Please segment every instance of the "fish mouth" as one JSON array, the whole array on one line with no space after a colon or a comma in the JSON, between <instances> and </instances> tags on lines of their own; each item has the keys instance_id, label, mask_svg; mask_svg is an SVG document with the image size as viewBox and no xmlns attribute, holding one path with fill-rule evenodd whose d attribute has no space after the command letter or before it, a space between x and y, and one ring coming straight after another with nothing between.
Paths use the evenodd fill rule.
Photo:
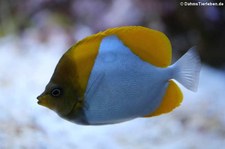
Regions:
<instances>
[{"instance_id":1,"label":"fish mouth","mask_svg":"<svg viewBox=\"0 0 225 149\"><path fill-rule=\"evenodd\" d=\"M46 99L49 98L44 95L41 95L37 97L37 101L38 99L37 104L45 107L55 111L55 106L49 103L50 102Z\"/></svg>"},{"instance_id":2,"label":"fish mouth","mask_svg":"<svg viewBox=\"0 0 225 149\"><path fill-rule=\"evenodd\" d=\"M38 96L37 99L38 101L36 102L40 105L41 105L40 96Z\"/></svg>"},{"instance_id":3,"label":"fish mouth","mask_svg":"<svg viewBox=\"0 0 225 149\"><path fill-rule=\"evenodd\" d=\"M41 95L37 97L37 101L38 99L37 104L47 107L47 103L43 101L45 100L42 98L41 99Z\"/></svg>"},{"instance_id":4,"label":"fish mouth","mask_svg":"<svg viewBox=\"0 0 225 149\"><path fill-rule=\"evenodd\" d=\"M38 99L37 104L42 105L40 99L39 101Z\"/></svg>"}]
</instances>

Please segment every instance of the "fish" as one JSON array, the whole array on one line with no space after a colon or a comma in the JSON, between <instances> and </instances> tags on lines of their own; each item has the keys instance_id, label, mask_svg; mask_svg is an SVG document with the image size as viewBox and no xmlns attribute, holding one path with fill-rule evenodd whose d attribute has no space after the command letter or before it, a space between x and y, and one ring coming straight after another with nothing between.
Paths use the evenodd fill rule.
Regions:
<instances>
[{"instance_id":1,"label":"fish","mask_svg":"<svg viewBox=\"0 0 225 149\"><path fill-rule=\"evenodd\" d=\"M50 80L42 94L37 97L38 101L37 103L54 111L62 118L71 122L82 125L99 125L114 124L123 122L137 118L148 118L171 112L181 104L183 99L183 95L181 90L177 83L178 82L186 88L196 93L198 86L201 63L200 58L195 47L190 49L179 59L175 63L171 64L172 58L172 47L170 41L166 35L162 32L145 27L139 26L123 26L121 27L111 28L93 35L87 37L73 45L68 51L66 51L59 61Z\"/></svg>"}]
</instances>

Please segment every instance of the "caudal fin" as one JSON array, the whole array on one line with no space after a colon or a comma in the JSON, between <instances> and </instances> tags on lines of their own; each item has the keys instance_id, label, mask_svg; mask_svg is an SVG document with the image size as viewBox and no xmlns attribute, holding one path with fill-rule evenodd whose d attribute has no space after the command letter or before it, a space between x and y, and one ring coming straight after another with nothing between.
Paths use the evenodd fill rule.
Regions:
<instances>
[{"instance_id":1,"label":"caudal fin","mask_svg":"<svg viewBox=\"0 0 225 149\"><path fill-rule=\"evenodd\" d=\"M176 80L183 85L183 86L192 91L197 91L199 79L199 75L201 67L201 64L200 59L194 46L193 48L189 49L190 50L186 53L173 65L175 69L174 68L175 74L174 79Z\"/></svg>"}]
</instances>

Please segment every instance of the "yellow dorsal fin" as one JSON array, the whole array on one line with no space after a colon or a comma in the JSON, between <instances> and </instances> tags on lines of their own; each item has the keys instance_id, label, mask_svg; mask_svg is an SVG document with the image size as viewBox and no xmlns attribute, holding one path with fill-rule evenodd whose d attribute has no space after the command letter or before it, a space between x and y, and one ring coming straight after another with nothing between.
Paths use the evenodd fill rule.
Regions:
<instances>
[{"instance_id":1,"label":"yellow dorsal fin","mask_svg":"<svg viewBox=\"0 0 225 149\"><path fill-rule=\"evenodd\" d=\"M170 112L181 104L183 97L182 93L180 89L174 81L170 80L169 83L169 85L164 96L162 101L160 105L154 112L150 114L145 116L145 117L149 117L156 116L161 114Z\"/></svg>"},{"instance_id":2,"label":"yellow dorsal fin","mask_svg":"<svg viewBox=\"0 0 225 149\"><path fill-rule=\"evenodd\" d=\"M171 62L171 47L170 42L166 36L162 33L158 31L143 27L139 26L127 26L123 27L112 28L107 30L87 37L80 41L69 49L65 54L64 58L68 57L73 60L76 66L77 71L77 75L76 77L83 92L85 91L90 73L94 64L95 59L98 53L99 47L101 42L103 38L110 35L114 35L118 36L127 47L131 49L133 53L134 53L142 59L156 66L161 67L167 67Z\"/></svg>"},{"instance_id":3,"label":"yellow dorsal fin","mask_svg":"<svg viewBox=\"0 0 225 149\"><path fill-rule=\"evenodd\" d=\"M129 48L137 55L142 59L156 66L161 67L166 67L170 65L171 64L172 52L171 45L169 40L166 35L161 32L144 27L140 26L126 26L122 27L112 28L98 33L88 37L80 41L77 45L84 44L86 44L92 40L99 41L106 36L112 35L116 35L122 40L125 45Z\"/></svg>"},{"instance_id":4,"label":"yellow dorsal fin","mask_svg":"<svg viewBox=\"0 0 225 149\"><path fill-rule=\"evenodd\" d=\"M123 27L111 29L106 31L105 34L114 34L118 36L123 42L127 47L131 49L133 53L134 53L138 56L143 60L148 62L158 67L166 67L170 65L171 64L172 52L171 45L169 40L166 36L166 35L161 32L147 28L139 26L126 26L128 27Z\"/></svg>"}]
</instances>

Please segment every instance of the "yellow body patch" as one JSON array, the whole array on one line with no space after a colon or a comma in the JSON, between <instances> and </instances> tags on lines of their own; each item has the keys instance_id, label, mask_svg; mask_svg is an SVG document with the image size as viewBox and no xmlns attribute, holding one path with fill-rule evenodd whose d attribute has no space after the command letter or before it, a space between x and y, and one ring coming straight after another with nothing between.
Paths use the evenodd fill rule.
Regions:
<instances>
[{"instance_id":1,"label":"yellow body patch","mask_svg":"<svg viewBox=\"0 0 225 149\"><path fill-rule=\"evenodd\" d=\"M98 53L98 51L101 41L102 38L93 38L93 39L88 41L88 42L79 43L70 48L66 53L74 62L76 66L77 72L78 81L82 91L84 93L86 88L91 71L95 61L95 59Z\"/></svg>"},{"instance_id":2,"label":"yellow body patch","mask_svg":"<svg viewBox=\"0 0 225 149\"><path fill-rule=\"evenodd\" d=\"M160 105L154 112L150 114L145 116L145 117L149 117L156 116L161 114L170 112L175 108L179 106L182 101L183 97L183 95L180 89L174 81L170 80L169 83L168 87L162 101Z\"/></svg>"}]
</instances>

